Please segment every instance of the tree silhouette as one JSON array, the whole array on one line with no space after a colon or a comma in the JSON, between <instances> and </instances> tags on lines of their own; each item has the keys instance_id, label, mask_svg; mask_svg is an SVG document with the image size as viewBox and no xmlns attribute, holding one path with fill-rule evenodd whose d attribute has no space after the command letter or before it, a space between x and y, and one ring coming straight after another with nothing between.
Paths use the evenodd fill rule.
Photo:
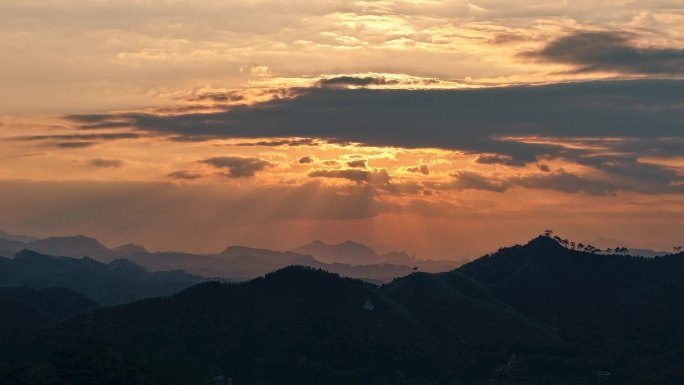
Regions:
<instances>
[{"instance_id":1,"label":"tree silhouette","mask_svg":"<svg viewBox=\"0 0 684 385\"><path fill-rule=\"evenodd\" d=\"M629 251L629 249L625 247L617 247L614 249L615 253L620 254L627 254Z\"/></svg>"}]
</instances>

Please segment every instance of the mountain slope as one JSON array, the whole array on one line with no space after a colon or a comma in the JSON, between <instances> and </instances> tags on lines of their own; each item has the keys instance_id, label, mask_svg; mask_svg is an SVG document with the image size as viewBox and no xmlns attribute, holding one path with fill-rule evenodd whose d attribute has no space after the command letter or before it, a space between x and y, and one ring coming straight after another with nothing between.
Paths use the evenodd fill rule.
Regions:
<instances>
[{"instance_id":1,"label":"mountain slope","mask_svg":"<svg viewBox=\"0 0 684 385\"><path fill-rule=\"evenodd\" d=\"M355 378L374 379L385 377L391 379L395 374L368 365L368 360L391 360L407 367L416 366L417 351L425 337L409 313L391 299L381 294L375 286L356 280L346 279L326 272L300 267L291 267L242 284L207 283L198 285L165 299L148 300L114 308L99 310L71 320L62 326L66 331L77 334L88 329L91 334L126 343L134 341L148 349L195 357L204 362L221 363L220 371L231 374L245 383L272 383L279 380L297 378L304 383L345 384ZM432 364L422 361L421 368L434 369Z\"/></svg>"},{"instance_id":2,"label":"mountain slope","mask_svg":"<svg viewBox=\"0 0 684 385\"><path fill-rule=\"evenodd\" d=\"M33 236L23 235L11 234L0 230L0 238L5 240L16 241L23 243L28 243L36 240L39 238L31 237Z\"/></svg>"},{"instance_id":3,"label":"mountain slope","mask_svg":"<svg viewBox=\"0 0 684 385\"><path fill-rule=\"evenodd\" d=\"M52 255L73 257L78 258L86 256L98 260L104 261L112 259L111 250L104 246L96 239L80 235L74 236L52 237L36 240L26 244L24 248Z\"/></svg>"},{"instance_id":4,"label":"mountain slope","mask_svg":"<svg viewBox=\"0 0 684 385\"><path fill-rule=\"evenodd\" d=\"M203 283L166 298L150 299L116 307L93 310L60 323L34 338L46 342L36 356L54 358L46 363L45 359L8 355L5 361L14 363L5 369L0 366L0 381L17 381L47 365L57 371L75 361L49 355L67 345L84 362L99 362L112 353L136 351L143 363L160 356L204 378L186 382L211 384L211 376L227 375L242 383L279 384L515 384L682 384L684 373L684 254L648 259L617 255L601 255L569 250L548 237L539 237L522 246L507 247L455 270L439 274L415 273L380 287L310 268L290 267L251 281L238 284ZM4 337L0 339L25 350L36 344L25 338ZM140 382L153 382L146 374L131 370ZM99 383L115 372L99 369ZM90 352L94 342L111 353ZM194 367L192 362L202 362L203 368Z\"/></svg>"},{"instance_id":5,"label":"mountain slope","mask_svg":"<svg viewBox=\"0 0 684 385\"><path fill-rule=\"evenodd\" d=\"M549 237L539 237L526 245L504 249L490 256L481 258L462 267L458 271L475 279L516 309L549 323L558 323L565 328L605 324L601 318L615 318L617 311L624 316L628 315L625 309L647 306L653 310L653 305L675 300L679 294L684 294L684 258L681 254L649 259L620 255L600 255L566 249ZM629 321L630 317L622 320Z\"/></svg>"},{"instance_id":6,"label":"mountain slope","mask_svg":"<svg viewBox=\"0 0 684 385\"><path fill-rule=\"evenodd\" d=\"M171 251L151 252L139 245L129 244L110 249L93 238L79 235L39 239L21 238L27 241L0 239L0 256L8 257L24 249L32 250L44 254L77 258L88 257L97 261L106 263L119 259L127 259L151 271L168 270L184 270L194 274L209 276L220 276L235 280L244 280L251 279L290 265L299 265L319 268L344 275L376 282L388 282L397 277L409 274L415 265L426 271L447 271L453 267L454 263L443 261L414 261L414 258L403 252L394 252L379 256L370 248L362 244L349 241L331 247L316 241L310 245L320 244L335 252L328 258L316 259L314 255L289 251L284 252L266 249L241 246L230 246L218 254L195 254ZM356 263L343 263L351 258Z\"/></svg>"},{"instance_id":7,"label":"mountain slope","mask_svg":"<svg viewBox=\"0 0 684 385\"><path fill-rule=\"evenodd\" d=\"M398 279L382 288L383 292L395 299L416 316L423 327L427 327L439 337L453 342L470 343L480 342L499 344L508 344L519 342L534 344L551 344L555 338L553 331L549 328L507 305L475 281L455 271L447 274L414 273L407 277ZM506 324L506 328L501 328L500 324Z\"/></svg>"},{"instance_id":8,"label":"mountain slope","mask_svg":"<svg viewBox=\"0 0 684 385\"><path fill-rule=\"evenodd\" d=\"M88 258L55 257L25 250L18 253L12 259L0 258L0 286L27 286L35 288L65 287L83 294L104 305L120 304L140 299L172 294L189 286L205 280L204 278L186 274L180 271L152 273L128 261L119 260L104 264Z\"/></svg>"},{"instance_id":9,"label":"mountain slope","mask_svg":"<svg viewBox=\"0 0 684 385\"><path fill-rule=\"evenodd\" d=\"M42 326L62 319L72 315L96 308L98 304L90 299L76 292L61 288L50 288L38 290L25 287L0 287L0 322L0 326L29 327Z\"/></svg>"}]
</instances>

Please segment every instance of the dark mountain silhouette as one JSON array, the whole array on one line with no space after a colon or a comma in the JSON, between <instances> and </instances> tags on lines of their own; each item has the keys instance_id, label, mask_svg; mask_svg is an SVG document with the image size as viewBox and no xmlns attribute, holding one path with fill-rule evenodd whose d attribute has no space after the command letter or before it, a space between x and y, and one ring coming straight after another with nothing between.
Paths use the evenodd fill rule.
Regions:
<instances>
[{"instance_id":1,"label":"dark mountain silhouette","mask_svg":"<svg viewBox=\"0 0 684 385\"><path fill-rule=\"evenodd\" d=\"M392 383L412 383L416 380L438 381L454 357L460 356L465 346L474 343L512 343L526 341L543 346L551 344L554 339L552 332L527 320L513 309L495 301L489 302L451 289L426 292L423 283L408 278L390 289L380 289L367 283L304 267L289 267L258 279L239 284L208 283L195 286L169 298L149 300L119 307L95 311L61 324L61 331L68 334L96 336L118 342L134 342L152 350L170 352L177 356L187 354L203 362L226 363L219 371L232 374L246 383L292 383L294 377L306 383L381 383L382 379ZM428 322L425 315L438 313L444 305L451 308L449 314ZM451 351L455 356L429 358L441 350ZM466 320L452 324L459 314L470 314ZM507 328L489 329L490 322L496 325L507 324ZM417 277L430 277L427 273Z\"/></svg>"},{"instance_id":2,"label":"dark mountain silhouette","mask_svg":"<svg viewBox=\"0 0 684 385\"><path fill-rule=\"evenodd\" d=\"M27 286L36 288L65 287L83 294L103 305L111 305L125 303L144 298L169 295L206 279L202 277L193 276L180 271L150 272L128 260L116 260L106 264L87 258L55 257L24 249L12 258L0 258L0 286Z\"/></svg>"},{"instance_id":3,"label":"dark mountain silhouette","mask_svg":"<svg viewBox=\"0 0 684 385\"><path fill-rule=\"evenodd\" d=\"M621 255L599 255L567 249L548 237L540 237L523 246L513 247L464 265L459 271L475 279L512 306L545 322L556 323L558 327L568 330L584 327L590 327L605 332L616 331L616 325L603 321L619 317L619 324L644 321L669 323L674 315L684 317L684 309L674 312L669 306L680 300L684 303L684 280L684 256L680 254L652 259L641 258ZM650 314L640 314L648 308Z\"/></svg>"},{"instance_id":4,"label":"dark mountain silhouette","mask_svg":"<svg viewBox=\"0 0 684 385\"><path fill-rule=\"evenodd\" d=\"M72 315L96 308L99 304L77 292L62 288L50 288L37 290L26 287L0 287L0 322L0 326L29 327L42 326L65 318Z\"/></svg>"},{"instance_id":5,"label":"dark mountain silhouette","mask_svg":"<svg viewBox=\"0 0 684 385\"><path fill-rule=\"evenodd\" d=\"M0 354L0 382L29 383L82 382L105 383L124 371L129 374L128 383L210 383L215 376L231 376L235 382L253 384L581 384L681 384L684 377L684 253L652 258L600 254L570 250L549 237L539 237L522 246L503 248L455 270L438 274L414 273L380 287L311 268L289 267L245 283L203 283L166 298L150 299L117 307L97 309L75 316L37 334L0 333L0 342L17 347L17 352ZM135 356L133 361L120 362L120 371L101 366L101 362ZM152 369L173 367L177 380L161 380L169 373ZM29 355L29 346L41 347Z\"/></svg>"}]
</instances>

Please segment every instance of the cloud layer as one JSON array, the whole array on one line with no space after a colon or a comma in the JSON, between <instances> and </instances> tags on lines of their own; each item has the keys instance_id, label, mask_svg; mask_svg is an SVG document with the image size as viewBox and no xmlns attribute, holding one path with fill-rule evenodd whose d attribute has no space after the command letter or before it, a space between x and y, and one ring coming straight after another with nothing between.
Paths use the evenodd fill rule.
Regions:
<instances>
[{"instance_id":1,"label":"cloud layer","mask_svg":"<svg viewBox=\"0 0 684 385\"><path fill-rule=\"evenodd\" d=\"M628 74L667 75L684 75L684 49L639 47L633 42L628 34L616 32L587 32L581 31L576 33L556 39L539 51L525 53L521 56L549 62L568 64L576 66L575 72L614 72Z\"/></svg>"},{"instance_id":2,"label":"cloud layer","mask_svg":"<svg viewBox=\"0 0 684 385\"><path fill-rule=\"evenodd\" d=\"M478 154L477 164L518 168L554 160L569 163L586 170L580 172L571 170L532 177L478 185L495 192L515 186L597 194L624 190L651 193L681 193L682 174L670 165L646 161L641 157L670 158L684 155L684 80L634 80L629 81L606 81L540 86L466 90L405 90L335 89L322 88L300 89L295 98L277 99L249 106L240 106L214 113L167 115L137 113L77 117L78 121L99 122L127 120L131 127L148 135L166 136L178 140L200 140L242 138L273 138L298 137L297 142L314 143L318 139L330 142L410 148L436 148ZM255 158L222 157L204 160L203 163L228 170L230 178L249 177L269 166L268 162ZM318 176L346 175L346 179L361 180L370 174L362 170L322 170ZM475 175L462 174L465 185L478 184ZM346 162L349 167L363 168L366 163L357 160ZM274 139L279 145L290 145L292 140ZM313 163L313 158L302 157L299 164ZM252 144L270 146L272 141L262 140ZM538 169L543 172L553 171L545 165ZM430 170L410 169L425 174Z\"/></svg>"},{"instance_id":3,"label":"cloud layer","mask_svg":"<svg viewBox=\"0 0 684 385\"><path fill-rule=\"evenodd\" d=\"M262 159L254 158L227 156L222 157L217 157L201 160L200 162L214 167L215 168L228 170L224 175L230 178L246 178L253 177L258 172L263 170L268 167L273 166L273 164Z\"/></svg>"}]
</instances>

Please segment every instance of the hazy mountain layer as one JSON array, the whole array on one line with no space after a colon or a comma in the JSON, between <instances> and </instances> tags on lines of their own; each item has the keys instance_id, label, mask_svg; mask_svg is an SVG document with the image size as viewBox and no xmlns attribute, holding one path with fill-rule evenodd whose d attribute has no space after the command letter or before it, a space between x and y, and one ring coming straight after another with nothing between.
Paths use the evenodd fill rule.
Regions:
<instances>
[{"instance_id":1,"label":"hazy mountain layer","mask_svg":"<svg viewBox=\"0 0 684 385\"><path fill-rule=\"evenodd\" d=\"M103 305L112 305L130 302L138 299L169 295L195 284L206 280L206 278L190 275L181 271L150 272L138 265L126 260L117 260L105 264L90 258L53 257L27 250L16 253L15 258L0 258L0 286L26 286L37 288L64 287L81 293Z\"/></svg>"},{"instance_id":2,"label":"hazy mountain layer","mask_svg":"<svg viewBox=\"0 0 684 385\"><path fill-rule=\"evenodd\" d=\"M382 283L411 273L415 268L426 271L448 271L457 265L453 262L441 261L419 261L403 252L394 252L378 256L373 249L362 244L348 241L337 245L326 245L317 241L299 251L279 251L241 246L230 246L218 254L195 254L171 251L159 252L150 252L140 245L129 244L110 249L100 243L95 238L80 236L52 237L27 241L0 239L0 254L8 257L21 250L28 249L45 254L78 258L86 256L101 262L107 263L117 259L127 259L152 271L181 269L194 274L225 277L234 280L247 280L290 265L299 265L319 268L346 276ZM326 252L321 253L317 245L322 246Z\"/></svg>"}]
</instances>

